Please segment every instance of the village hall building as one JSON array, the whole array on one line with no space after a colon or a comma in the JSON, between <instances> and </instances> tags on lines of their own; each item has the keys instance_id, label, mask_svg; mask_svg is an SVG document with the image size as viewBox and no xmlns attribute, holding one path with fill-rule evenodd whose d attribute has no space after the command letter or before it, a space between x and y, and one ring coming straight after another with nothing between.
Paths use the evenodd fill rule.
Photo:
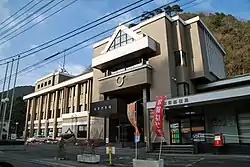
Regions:
<instances>
[{"instance_id":1,"label":"village hall building","mask_svg":"<svg viewBox=\"0 0 250 167\"><path fill-rule=\"evenodd\" d=\"M92 60L92 72L76 76L72 76L59 71L37 80L35 92L24 97L27 102L27 109L25 135L31 136L39 134L56 137L70 129L80 139L94 139L107 140L111 142L134 142L134 129L129 123L127 116L127 104L135 101L138 120L138 127L141 134L141 142L146 144L147 149L151 147L153 143L159 143L160 139L156 137L153 128L153 114L156 97L162 95L166 96L165 107L164 131L167 145L187 145L192 146L197 142L203 148L211 147L214 133L223 132L226 145L241 149L250 143L250 107L249 103L250 93L250 76L246 75L232 78L226 78L224 59L227 54L208 28L198 16L185 21L178 16L170 17L163 12L130 28L125 25L119 25L112 36L93 45L94 53Z\"/></svg>"}]
</instances>

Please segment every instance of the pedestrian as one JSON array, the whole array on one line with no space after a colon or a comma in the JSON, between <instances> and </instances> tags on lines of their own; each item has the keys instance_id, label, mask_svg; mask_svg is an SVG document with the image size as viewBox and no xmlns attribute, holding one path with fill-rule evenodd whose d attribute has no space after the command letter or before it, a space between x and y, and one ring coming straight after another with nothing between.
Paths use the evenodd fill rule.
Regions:
<instances>
[{"instance_id":1,"label":"pedestrian","mask_svg":"<svg viewBox=\"0 0 250 167\"><path fill-rule=\"evenodd\" d=\"M58 148L57 155L57 159L61 160L65 159L65 142L63 137L61 137L60 141L59 139Z\"/></svg>"}]
</instances>

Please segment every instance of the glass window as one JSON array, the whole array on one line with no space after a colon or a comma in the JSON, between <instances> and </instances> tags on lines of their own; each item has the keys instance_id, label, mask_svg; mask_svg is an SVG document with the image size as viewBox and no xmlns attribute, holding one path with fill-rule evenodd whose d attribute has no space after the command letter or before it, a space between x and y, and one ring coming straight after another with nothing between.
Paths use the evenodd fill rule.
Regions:
<instances>
[{"instance_id":1,"label":"glass window","mask_svg":"<svg viewBox=\"0 0 250 167\"><path fill-rule=\"evenodd\" d=\"M175 60L175 65L178 66L186 66L187 64L187 62L186 53L182 51L176 51L174 52Z\"/></svg>"},{"instance_id":2,"label":"glass window","mask_svg":"<svg viewBox=\"0 0 250 167\"><path fill-rule=\"evenodd\" d=\"M51 84L51 80L49 80L48 83L49 86Z\"/></svg>"},{"instance_id":3,"label":"glass window","mask_svg":"<svg viewBox=\"0 0 250 167\"><path fill-rule=\"evenodd\" d=\"M177 85L177 94L179 97L189 95L190 94L189 89L189 84L187 83L180 83L178 84Z\"/></svg>"},{"instance_id":4,"label":"glass window","mask_svg":"<svg viewBox=\"0 0 250 167\"><path fill-rule=\"evenodd\" d=\"M46 83L45 81L44 86L47 86L47 82Z\"/></svg>"},{"instance_id":5,"label":"glass window","mask_svg":"<svg viewBox=\"0 0 250 167\"><path fill-rule=\"evenodd\" d=\"M43 83L42 82L41 87L43 87Z\"/></svg>"},{"instance_id":6,"label":"glass window","mask_svg":"<svg viewBox=\"0 0 250 167\"><path fill-rule=\"evenodd\" d=\"M38 90L40 87L40 85L38 85Z\"/></svg>"},{"instance_id":7,"label":"glass window","mask_svg":"<svg viewBox=\"0 0 250 167\"><path fill-rule=\"evenodd\" d=\"M117 35L113 42L112 43L109 49L109 51L113 50L114 49L125 45L131 42L133 42L134 39L133 38L129 36L125 33L122 31L120 31Z\"/></svg>"}]
</instances>

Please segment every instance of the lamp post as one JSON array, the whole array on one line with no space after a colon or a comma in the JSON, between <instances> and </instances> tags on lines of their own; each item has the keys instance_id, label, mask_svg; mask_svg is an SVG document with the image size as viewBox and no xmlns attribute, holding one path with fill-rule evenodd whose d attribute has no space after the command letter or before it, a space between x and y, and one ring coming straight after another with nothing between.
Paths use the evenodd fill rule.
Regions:
<instances>
[{"instance_id":1,"label":"lamp post","mask_svg":"<svg viewBox=\"0 0 250 167\"><path fill-rule=\"evenodd\" d=\"M18 136L18 128L19 122L14 123L16 124L15 133L17 138Z\"/></svg>"}]
</instances>

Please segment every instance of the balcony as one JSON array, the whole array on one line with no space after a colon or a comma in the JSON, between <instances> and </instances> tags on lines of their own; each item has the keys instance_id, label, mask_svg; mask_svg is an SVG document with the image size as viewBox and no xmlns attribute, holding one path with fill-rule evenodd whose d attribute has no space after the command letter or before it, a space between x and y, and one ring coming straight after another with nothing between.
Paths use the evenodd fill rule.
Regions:
<instances>
[{"instance_id":1,"label":"balcony","mask_svg":"<svg viewBox=\"0 0 250 167\"><path fill-rule=\"evenodd\" d=\"M92 59L92 67L95 68L99 69L101 70L106 69L117 64L120 64L137 57L144 56L152 57L154 52L156 52L156 48L157 43L151 38L147 36L141 38L123 46L113 50L105 53Z\"/></svg>"},{"instance_id":2,"label":"balcony","mask_svg":"<svg viewBox=\"0 0 250 167\"><path fill-rule=\"evenodd\" d=\"M116 74L113 74L109 76L105 77L99 79L99 89L100 93L108 93L127 88L138 86L148 85L152 83L152 69L150 65L145 64L131 69L120 72Z\"/></svg>"}]
</instances>

